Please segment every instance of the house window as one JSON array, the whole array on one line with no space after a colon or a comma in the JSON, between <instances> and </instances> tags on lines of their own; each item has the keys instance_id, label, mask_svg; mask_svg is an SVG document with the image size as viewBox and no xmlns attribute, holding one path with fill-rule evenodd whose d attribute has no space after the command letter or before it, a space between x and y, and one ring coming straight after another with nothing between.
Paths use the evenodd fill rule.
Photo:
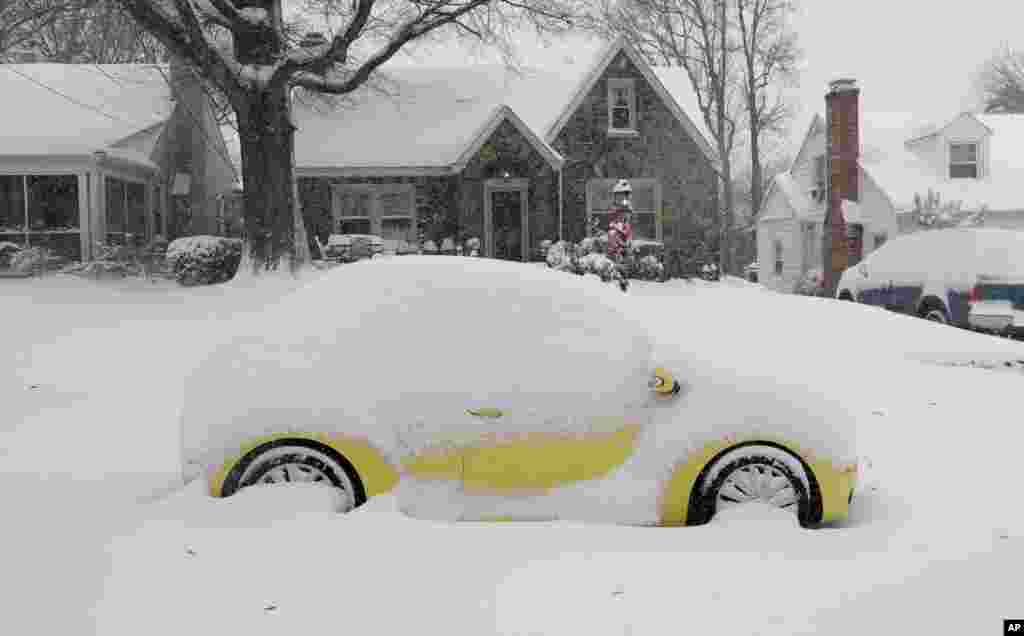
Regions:
<instances>
[{"instance_id":1,"label":"house window","mask_svg":"<svg viewBox=\"0 0 1024 636\"><path fill-rule=\"evenodd\" d=\"M782 276L783 272L783 246L781 240L774 240L774 272L776 276Z\"/></svg>"},{"instance_id":2,"label":"house window","mask_svg":"<svg viewBox=\"0 0 1024 636\"><path fill-rule=\"evenodd\" d=\"M820 155L815 158L815 187L814 198L816 202L820 203L824 202L827 188L827 164L825 155Z\"/></svg>"},{"instance_id":3,"label":"house window","mask_svg":"<svg viewBox=\"0 0 1024 636\"><path fill-rule=\"evenodd\" d=\"M631 199L633 210L631 223L634 239L661 240L662 228L661 220L656 212L660 206L660 189L656 179L628 179L632 189ZM601 229L607 231L609 221L608 214L612 206L612 188L619 179L592 179L587 182L587 199L589 208L587 218L588 226L592 218L597 218Z\"/></svg>"},{"instance_id":4,"label":"house window","mask_svg":"<svg viewBox=\"0 0 1024 636\"><path fill-rule=\"evenodd\" d=\"M883 233L874 235L874 246L873 244L874 249L877 249L884 245L887 240L887 234Z\"/></svg>"},{"instance_id":5,"label":"house window","mask_svg":"<svg viewBox=\"0 0 1024 636\"><path fill-rule=\"evenodd\" d=\"M949 153L950 159L949 172L950 178L956 179L961 178L977 178L979 174L978 148L978 144L974 143L954 143L949 145Z\"/></svg>"},{"instance_id":6,"label":"house window","mask_svg":"<svg viewBox=\"0 0 1024 636\"><path fill-rule=\"evenodd\" d=\"M78 176L74 175L0 175L0 242L10 242L22 245L44 246L68 258L79 259L81 254L79 218Z\"/></svg>"},{"instance_id":7,"label":"house window","mask_svg":"<svg viewBox=\"0 0 1024 636\"><path fill-rule=\"evenodd\" d=\"M355 184L336 187L333 192L333 232L343 234L369 234L379 236L386 241L402 241L410 245L416 244L416 226L415 187L411 184Z\"/></svg>"},{"instance_id":8,"label":"house window","mask_svg":"<svg viewBox=\"0 0 1024 636\"><path fill-rule=\"evenodd\" d=\"M115 245L123 245L127 243L129 234L134 240L146 236L145 191L145 184L127 181L115 178L107 177L105 181L106 207L106 239L108 244Z\"/></svg>"},{"instance_id":9,"label":"house window","mask_svg":"<svg viewBox=\"0 0 1024 636\"><path fill-rule=\"evenodd\" d=\"M637 120L635 86L633 79L609 78L608 83L609 131L635 132Z\"/></svg>"}]
</instances>

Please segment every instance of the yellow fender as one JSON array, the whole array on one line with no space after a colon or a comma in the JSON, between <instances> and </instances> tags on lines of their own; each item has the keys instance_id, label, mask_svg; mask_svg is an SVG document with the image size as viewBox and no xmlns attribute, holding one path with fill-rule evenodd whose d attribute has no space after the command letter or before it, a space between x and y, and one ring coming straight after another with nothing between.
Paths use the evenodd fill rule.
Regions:
<instances>
[{"instance_id":1,"label":"yellow fender","mask_svg":"<svg viewBox=\"0 0 1024 636\"><path fill-rule=\"evenodd\" d=\"M837 466L827 459L817 457L811 452L785 440L761 435L732 436L709 444L677 462L659 498L660 525L671 526L686 525L690 495L702 470L720 453L741 443L754 442L771 443L782 447L802 459L806 463L819 486L822 506L822 522L826 523L845 519L848 515L850 498L857 482L857 465Z\"/></svg>"}]
</instances>

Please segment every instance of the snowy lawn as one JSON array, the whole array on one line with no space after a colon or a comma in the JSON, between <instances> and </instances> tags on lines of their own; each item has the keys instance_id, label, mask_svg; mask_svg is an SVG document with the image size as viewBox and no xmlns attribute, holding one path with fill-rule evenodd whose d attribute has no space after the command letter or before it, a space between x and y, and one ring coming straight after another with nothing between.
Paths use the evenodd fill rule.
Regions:
<instances>
[{"instance_id":1,"label":"snowy lawn","mask_svg":"<svg viewBox=\"0 0 1024 636\"><path fill-rule=\"evenodd\" d=\"M837 397L858 416L862 474L850 521L842 527L802 531L790 516L771 509L738 509L700 528L653 529L573 524L451 524L414 520L397 513L393 497L378 497L351 515L334 515L327 493L313 487L252 488L224 501L207 498L200 482L178 489L180 383L204 348L230 331L233 321L277 298L290 283L187 288L138 282L103 284L54 278L0 281L4 318L0 356L12 362L0 370L0 499L3 503L0 566L3 625L23 634L137 634L274 633L302 629L394 634L428 631L456 634L734 634L995 633L1004 618L1024 616L1019 579L1024 560L1024 498L1020 493L1019 456L1023 345L849 303L780 295L740 282L636 284L630 293L660 339L713 343L720 366L789 370L799 349L803 375L844 387Z\"/></svg>"}]
</instances>

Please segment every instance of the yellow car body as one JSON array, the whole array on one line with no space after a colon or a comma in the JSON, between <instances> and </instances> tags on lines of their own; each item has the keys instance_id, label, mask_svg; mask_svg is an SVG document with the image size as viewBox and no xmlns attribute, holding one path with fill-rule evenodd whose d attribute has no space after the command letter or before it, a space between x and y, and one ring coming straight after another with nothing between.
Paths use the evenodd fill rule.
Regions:
<instances>
[{"instance_id":1,"label":"yellow car body","mask_svg":"<svg viewBox=\"0 0 1024 636\"><path fill-rule=\"evenodd\" d=\"M409 257L363 262L332 270L250 326L239 325L231 340L218 346L187 380L182 418L182 447L185 480L206 477L211 495L225 496L246 485L241 476L264 450L290 442L326 450L345 461L366 498L393 492L401 502L435 486L442 500L460 499L458 519L481 520L600 518L634 524L676 526L695 521L691 503L706 471L725 453L754 442L780 450L806 481L814 522L833 522L846 518L857 477L856 456L844 432L850 419L843 409L762 376L729 377L730 373L678 346L657 349L644 323L631 315L620 292L600 283L526 265L461 257ZM337 312L324 310L324 299L344 298ZM807 412L830 425L809 431ZM388 344L387 351L372 349L374 340Z\"/></svg>"}]
</instances>

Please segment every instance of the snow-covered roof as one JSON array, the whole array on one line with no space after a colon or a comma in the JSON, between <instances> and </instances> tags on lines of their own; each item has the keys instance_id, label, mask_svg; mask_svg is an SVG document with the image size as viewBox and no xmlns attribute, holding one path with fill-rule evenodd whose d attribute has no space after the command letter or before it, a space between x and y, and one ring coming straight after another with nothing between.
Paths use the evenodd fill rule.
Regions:
<instances>
[{"instance_id":1,"label":"snow-covered roof","mask_svg":"<svg viewBox=\"0 0 1024 636\"><path fill-rule=\"evenodd\" d=\"M938 174L930 165L896 141L875 145L875 154L862 157L862 163L888 195L897 209L904 210L912 208L915 194L926 195L929 189L938 193L942 201L961 201L964 209L977 209L986 204L991 210L1024 210L1024 193L1020 186L1020 176L1024 167L1024 114L1000 114L996 115L974 115L976 119L993 132L988 138L988 172L980 179L949 179L943 174Z\"/></svg>"},{"instance_id":2,"label":"snow-covered roof","mask_svg":"<svg viewBox=\"0 0 1024 636\"><path fill-rule=\"evenodd\" d=\"M401 68L389 70L379 86L364 88L336 108L317 102L315 98L296 102L296 168L445 168L454 165L498 109L506 105L535 132L544 130L557 115L557 103L567 99L572 86L561 73L528 69L519 74L500 66L479 65L456 68ZM547 151L555 152L541 140Z\"/></svg>"},{"instance_id":3,"label":"snow-covered roof","mask_svg":"<svg viewBox=\"0 0 1024 636\"><path fill-rule=\"evenodd\" d=\"M456 164L498 110L504 107L531 130L543 155L557 156L548 133L554 129L597 66L577 63L511 70L501 65L470 65L454 68L430 67L391 67L381 73L380 82L360 90L335 107L314 97L296 101L296 165L298 169L365 168L407 168L446 169ZM701 121L696 99L684 70L675 68L652 68L652 77L673 101L668 107L681 113L684 126L703 138L695 140L702 151L713 154L708 131ZM599 63L622 42L618 41L599 53Z\"/></svg>"},{"instance_id":4,"label":"snow-covered roof","mask_svg":"<svg viewBox=\"0 0 1024 636\"><path fill-rule=\"evenodd\" d=\"M104 149L110 156L148 165L147 151L157 134L155 127L166 121L172 111L171 93L161 68L151 65L77 65L34 63L0 65L0 94L4 95L3 116L0 120L0 154L11 156L86 155Z\"/></svg>"},{"instance_id":5,"label":"snow-covered roof","mask_svg":"<svg viewBox=\"0 0 1024 636\"><path fill-rule=\"evenodd\" d=\"M776 176L772 187L778 189L791 206L796 216L802 220L821 220L824 214L824 207L819 205L811 198L810 193L803 190L796 182L789 171Z\"/></svg>"}]
</instances>

